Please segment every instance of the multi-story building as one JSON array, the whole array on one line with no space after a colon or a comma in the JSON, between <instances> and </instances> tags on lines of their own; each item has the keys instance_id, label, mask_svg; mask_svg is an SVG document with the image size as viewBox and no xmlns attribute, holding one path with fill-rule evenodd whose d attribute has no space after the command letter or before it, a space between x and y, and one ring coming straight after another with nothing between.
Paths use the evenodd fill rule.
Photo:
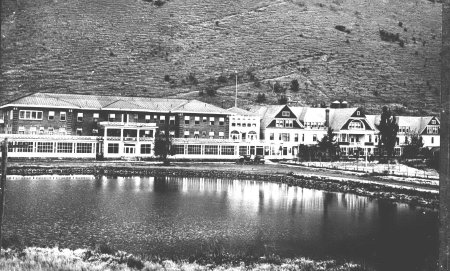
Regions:
<instances>
[{"instance_id":1,"label":"multi-story building","mask_svg":"<svg viewBox=\"0 0 450 271\"><path fill-rule=\"evenodd\" d=\"M237 107L233 107L226 110L236 114L230 117L230 122L229 132L230 130L229 138L235 140L244 141L252 141L260 139L260 123L261 121L260 116L252 112Z\"/></svg>"},{"instance_id":2,"label":"multi-story building","mask_svg":"<svg viewBox=\"0 0 450 271\"><path fill-rule=\"evenodd\" d=\"M234 114L226 110L209 104L194 100L112 96L36 93L19 99L8 104L1 106L4 131L8 134L17 134L27 136L57 136L61 137L74 135L88 137L97 137L96 147L91 147L106 157L137 156L135 155L150 156L154 154L152 144L156 133L168 133L173 137L221 139L228 138L229 130L229 116ZM56 145L46 144L45 152L54 153L63 152ZM76 145L66 152L76 150ZM43 151L38 148L37 152Z\"/></svg>"}]
</instances>

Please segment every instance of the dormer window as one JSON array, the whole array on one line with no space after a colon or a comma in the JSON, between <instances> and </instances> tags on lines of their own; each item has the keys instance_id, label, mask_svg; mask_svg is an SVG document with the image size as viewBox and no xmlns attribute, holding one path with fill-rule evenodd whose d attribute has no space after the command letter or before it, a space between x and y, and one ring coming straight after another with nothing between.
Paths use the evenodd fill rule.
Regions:
<instances>
[{"instance_id":1,"label":"dormer window","mask_svg":"<svg viewBox=\"0 0 450 271\"><path fill-rule=\"evenodd\" d=\"M290 117L290 112L288 111L282 111L282 116L285 117Z\"/></svg>"},{"instance_id":2,"label":"dormer window","mask_svg":"<svg viewBox=\"0 0 450 271\"><path fill-rule=\"evenodd\" d=\"M360 116L360 111L357 111L356 114L358 116Z\"/></svg>"},{"instance_id":3,"label":"dormer window","mask_svg":"<svg viewBox=\"0 0 450 271\"><path fill-rule=\"evenodd\" d=\"M431 123L431 124L435 125L436 124L436 120L432 120Z\"/></svg>"}]
</instances>

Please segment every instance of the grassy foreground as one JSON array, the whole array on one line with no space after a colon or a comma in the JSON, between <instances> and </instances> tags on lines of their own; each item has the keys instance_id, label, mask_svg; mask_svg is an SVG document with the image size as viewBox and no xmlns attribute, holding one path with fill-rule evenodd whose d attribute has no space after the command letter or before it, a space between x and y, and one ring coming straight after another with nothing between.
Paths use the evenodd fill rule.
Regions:
<instances>
[{"instance_id":1,"label":"grassy foreground","mask_svg":"<svg viewBox=\"0 0 450 271\"><path fill-rule=\"evenodd\" d=\"M350 263L340 265L333 261L315 261L303 258L287 259L272 261L264 258L259 262L247 265L242 262L239 264L201 264L184 260L175 261L158 259L146 260L127 253L122 251L118 251L110 254L102 253L98 250L82 249L72 250L68 249L28 247L24 249L1 249L0 270L110 270L218 270L306 270L310 271L321 270L332 270L336 271L351 270L363 270L360 266Z\"/></svg>"}]
</instances>

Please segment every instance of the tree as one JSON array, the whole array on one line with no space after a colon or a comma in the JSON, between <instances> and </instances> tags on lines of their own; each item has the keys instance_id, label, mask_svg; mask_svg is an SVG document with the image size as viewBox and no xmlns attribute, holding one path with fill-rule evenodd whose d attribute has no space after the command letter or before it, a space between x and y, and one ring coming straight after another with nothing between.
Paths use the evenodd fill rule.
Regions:
<instances>
[{"instance_id":1,"label":"tree","mask_svg":"<svg viewBox=\"0 0 450 271\"><path fill-rule=\"evenodd\" d=\"M257 95L256 102L258 103L262 103L266 101L266 97L264 93L258 93Z\"/></svg>"},{"instance_id":2,"label":"tree","mask_svg":"<svg viewBox=\"0 0 450 271\"><path fill-rule=\"evenodd\" d=\"M162 161L163 161L164 165L169 165L170 163L171 162L167 159L168 155L172 155L174 154L174 150L172 147L172 139L170 138L168 129L165 130L167 131L157 131L157 134L155 138L154 149L155 156L159 156Z\"/></svg>"},{"instance_id":3,"label":"tree","mask_svg":"<svg viewBox=\"0 0 450 271\"><path fill-rule=\"evenodd\" d=\"M285 90L283 86L282 86L277 80L273 86L273 91L276 93L285 92Z\"/></svg>"},{"instance_id":4,"label":"tree","mask_svg":"<svg viewBox=\"0 0 450 271\"><path fill-rule=\"evenodd\" d=\"M376 126L379 131L380 138L379 143L380 156L382 155L383 151L387 151L388 161L393 155L396 142L397 139L398 125L396 122L396 118L385 105L382 109L381 119L379 124Z\"/></svg>"},{"instance_id":5,"label":"tree","mask_svg":"<svg viewBox=\"0 0 450 271\"><path fill-rule=\"evenodd\" d=\"M410 133L407 137L407 144L404 146L403 151L403 157L407 159L416 158L419 154L424 144L423 143L422 138L418 133L412 132L414 133Z\"/></svg>"},{"instance_id":6,"label":"tree","mask_svg":"<svg viewBox=\"0 0 450 271\"><path fill-rule=\"evenodd\" d=\"M300 91L299 90L299 83L297 79L295 79L291 81L291 85L290 87L291 91L296 92Z\"/></svg>"},{"instance_id":7,"label":"tree","mask_svg":"<svg viewBox=\"0 0 450 271\"><path fill-rule=\"evenodd\" d=\"M333 157L335 157L339 155L339 146L336 139L335 140L335 135L333 134L333 130L330 126L327 131L327 134L319 141L318 145L319 151L320 149L321 153L325 153L325 156L330 158L332 162L333 161Z\"/></svg>"}]
</instances>

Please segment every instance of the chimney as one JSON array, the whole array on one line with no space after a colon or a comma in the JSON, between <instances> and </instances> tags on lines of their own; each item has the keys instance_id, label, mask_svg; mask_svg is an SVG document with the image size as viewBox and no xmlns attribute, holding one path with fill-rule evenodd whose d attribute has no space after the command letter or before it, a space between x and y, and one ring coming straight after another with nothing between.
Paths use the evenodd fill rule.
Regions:
<instances>
[{"instance_id":1,"label":"chimney","mask_svg":"<svg viewBox=\"0 0 450 271\"><path fill-rule=\"evenodd\" d=\"M326 108L325 112L326 112L325 127L329 127L329 117L330 109L328 108Z\"/></svg>"}]
</instances>

